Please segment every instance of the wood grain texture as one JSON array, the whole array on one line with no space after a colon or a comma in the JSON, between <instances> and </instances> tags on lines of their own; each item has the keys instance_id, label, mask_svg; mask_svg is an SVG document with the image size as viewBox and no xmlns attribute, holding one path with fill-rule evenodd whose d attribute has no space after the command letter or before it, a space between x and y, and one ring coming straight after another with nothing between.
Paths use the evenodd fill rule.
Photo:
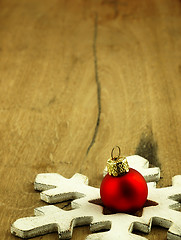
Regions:
<instances>
[{"instance_id":1,"label":"wood grain texture","mask_svg":"<svg viewBox=\"0 0 181 240\"><path fill-rule=\"evenodd\" d=\"M0 186L0 235L2 240L17 239L10 234L10 224L17 218L33 215L33 208L44 205L39 199L39 194L33 191L33 182L36 174L43 172L57 172L67 177L71 177L76 171L89 176L91 186L100 186L103 170L113 145L120 145L124 155L131 155L137 153L148 158L153 165L161 167L161 179L158 186L166 186L171 184L171 177L180 173L181 164L180 160L181 154L181 41L181 2L177 0L126 0L104 0L92 1L78 0L74 1L52 0L30 0L0 0L0 157L1 161L0 172L1 179ZM90 230L86 227L74 232L73 239L84 239ZM156 229L153 234L149 234L149 239L166 239L165 231L161 230L157 233ZM57 235L52 234L35 239L55 239Z\"/></svg>"}]
</instances>

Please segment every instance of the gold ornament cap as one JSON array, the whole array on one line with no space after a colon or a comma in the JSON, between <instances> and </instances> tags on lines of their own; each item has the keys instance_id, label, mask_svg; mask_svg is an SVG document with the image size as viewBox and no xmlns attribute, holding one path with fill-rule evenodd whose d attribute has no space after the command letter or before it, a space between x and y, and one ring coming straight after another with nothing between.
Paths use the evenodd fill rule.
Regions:
<instances>
[{"instance_id":1,"label":"gold ornament cap","mask_svg":"<svg viewBox=\"0 0 181 240\"><path fill-rule=\"evenodd\" d=\"M129 167L128 162L126 158L127 157L120 156L121 151L119 146L116 146L112 149L111 154L111 158L107 160L107 168L109 175L115 176L116 177L124 174L128 172L129 172ZM116 148L118 149L118 154L117 156L113 156L113 154Z\"/></svg>"}]
</instances>

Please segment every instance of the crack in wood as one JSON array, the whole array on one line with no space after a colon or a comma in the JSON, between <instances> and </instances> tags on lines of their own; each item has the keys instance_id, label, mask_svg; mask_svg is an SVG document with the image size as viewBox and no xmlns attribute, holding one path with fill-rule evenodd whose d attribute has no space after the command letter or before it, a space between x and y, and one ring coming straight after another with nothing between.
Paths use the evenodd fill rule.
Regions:
<instances>
[{"instance_id":1,"label":"crack in wood","mask_svg":"<svg viewBox=\"0 0 181 240\"><path fill-rule=\"evenodd\" d=\"M95 15L94 32L93 45L93 49L94 63L95 75L95 79L97 87L97 99L98 111L96 124L93 136L91 141L87 149L86 155L88 155L89 152L95 142L96 137L98 132L98 129L100 124L101 106L101 85L99 79L98 72L98 68L97 51L97 45L98 27L98 17L96 13Z\"/></svg>"}]
</instances>

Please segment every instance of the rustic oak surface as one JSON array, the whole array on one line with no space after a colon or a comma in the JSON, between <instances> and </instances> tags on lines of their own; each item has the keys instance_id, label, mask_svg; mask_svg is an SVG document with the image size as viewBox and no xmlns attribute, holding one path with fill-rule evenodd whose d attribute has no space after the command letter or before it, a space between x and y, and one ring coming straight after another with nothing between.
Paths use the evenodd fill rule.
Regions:
<instances>
[{"instance_id":1,"label":"rustic oak surface","mask_svg":"<svg viewBox=\"0 0 181 240\"><path fill-rule=\"evenodd\" d=\"M181 130L181 2L176 0L102 0L98 1L74 0L67 1L59 0L0 0L0 161L0 235L2 240L18 239L10 234L10 224L19 217L32 216L34 207L46 205L39 198L39 193L34 191L33 184L36 174L43 172L57 172L67 177L71 177L74 173L79 172L88 176L90 180L90 184L98 187L101 182L103 169L114 145L120 145L123 155L139 154L149 159L151 164L161 168L161 179L158 186L167 186L171 184L171 177L181 173ZM155 227L149 235L141 234L149 239L166 239L166 230ZM89 233L89 226L74 229L73 239L84 239ZM35 238L35 240L58 239L57 233ZM67 205L64 203L57 206Z\"/></svg>"}]
</instances>

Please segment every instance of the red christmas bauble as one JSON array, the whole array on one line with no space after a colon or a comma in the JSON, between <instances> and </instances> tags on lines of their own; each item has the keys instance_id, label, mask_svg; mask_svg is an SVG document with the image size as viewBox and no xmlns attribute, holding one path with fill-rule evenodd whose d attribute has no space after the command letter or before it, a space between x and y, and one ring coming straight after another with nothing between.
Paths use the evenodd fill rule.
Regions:
<instances>
[{"instance_id":1,"label":"red christmas bauble","mask_svg":"<svg viewBox=\"0 0 181 240\"><path fill-rule=\"evenodd\" d=\"M141 174L137 171L134 169L130 168L128 172L120 176L116 176L116 177L108 174L103 178L100 189L100 193L102 201L106 207L107 207L117 212L133 212L143 207L143 206L147 199L148 191L147 185L145 180Z\"/></svg>"}]
</instances>

